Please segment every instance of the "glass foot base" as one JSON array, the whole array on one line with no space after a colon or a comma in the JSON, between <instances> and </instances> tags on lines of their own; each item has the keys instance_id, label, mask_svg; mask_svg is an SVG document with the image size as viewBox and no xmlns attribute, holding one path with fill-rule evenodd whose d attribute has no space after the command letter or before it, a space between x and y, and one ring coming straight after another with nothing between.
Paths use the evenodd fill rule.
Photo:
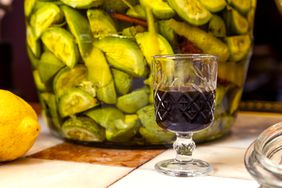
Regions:
<instances>
[{"instance_id":1,"label":"glass foot base","mask_svg":"<svg viewBox=\"0 0 282 188\"><path fill-rule=\"evenodd\" d=\"M179 177L192 177L206 175L210 172L212 171L212 167L206 162L201 160L195 159L190 160L192 161L185 162L181 162L174 159L168 159L170 160L166 160L158 162L155 166L155 169L158 171L167 175Z\"/></svg>"}]
</instances>

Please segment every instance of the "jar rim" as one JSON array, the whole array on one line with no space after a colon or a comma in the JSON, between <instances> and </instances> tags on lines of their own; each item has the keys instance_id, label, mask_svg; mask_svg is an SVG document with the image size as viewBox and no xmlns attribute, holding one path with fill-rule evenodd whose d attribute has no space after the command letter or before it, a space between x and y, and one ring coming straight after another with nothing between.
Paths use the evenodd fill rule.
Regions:
<instances>
[{"instance_id":1,"label":"jar rim","mask_svg":"<svg viewBox=\"0 0 282 188\"><path fill-rule=\"evenodd\" d=\"M275 124L263 131L259 136L254 142L254 150L256 154L257 160L267 169L273 172L280 174L282 174L282 164L276 165L272 160L271 161L267 155L267 153L269 150L268 145L274 142L275 144L281 135L281 138L279 139L282 139L282 122ZM279 151L282 150L282 146L282 145L278 145L277 149L281 148Z\"/></svg>"}]
</instances>

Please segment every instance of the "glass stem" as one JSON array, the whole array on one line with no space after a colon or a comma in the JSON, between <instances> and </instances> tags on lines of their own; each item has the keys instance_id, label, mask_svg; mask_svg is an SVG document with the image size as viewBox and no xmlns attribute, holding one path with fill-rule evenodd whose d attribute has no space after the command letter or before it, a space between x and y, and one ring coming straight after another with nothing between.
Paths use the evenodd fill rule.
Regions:
<instances>
[{"instance_id":1,"label":"glass stem","mask_svg":"<svg viewBox=\"0 0 282 188\"><path fill-rule=\"evenodd\" d=\"M193 133L191 132L187 133L176 133L177 138L175 142L173 143L173 147L176 152L176 156L175 160L179 162L188 162L192 160L192 154L196 147L195 143L192 139Z\"/></svg>"}]
</instances>

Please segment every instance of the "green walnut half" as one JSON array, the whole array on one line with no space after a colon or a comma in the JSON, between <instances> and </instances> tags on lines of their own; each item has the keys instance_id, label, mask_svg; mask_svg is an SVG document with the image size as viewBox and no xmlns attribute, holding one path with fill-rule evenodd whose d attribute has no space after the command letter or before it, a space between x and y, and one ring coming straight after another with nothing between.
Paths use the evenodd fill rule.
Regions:
<instances>
[{"instance_id":1,"label":"green walnut half","mask_svg":"<svg viewBox=\"0 0 282 188\"><path fill-rule=\"evenodd\" d=\"M78 61L79 55L77 46L73 37L69 32L64 29L56 27L52 27L42 34L42 41L49 51L50 51L59 59L69 67L72 68L75 66Z\"/></svg>"},{"instance_id":2,"label":"green walnut half","mask_svg":"<svg viewBox=\"0 0 282 188\"><path fill-rule=\"evenodd\" d=\"M77 116L79 117L72 117L66 120L63 124L61 129L65 137L69 139L82 141L101 142L105 140L105 132L104 128L98 125L95 121L90 118L82 116Z\"/></svg>"},{"instance_id":3,"label":"green walnut half","mask_svg":"<svg viewBox=\"0 0 282 188\"><path fill-rule=\"evenodd\" d=\"M212 14L197 0L188 0L190 1L184 0L168 0L169 5L176 11L179 16L189 23L193 25L197 25L197 26L206 24L210 19L212 16Z\"/></svg>"},{"instance_id":4,"label":"green walnut half","mask_svg":"<svg viewBox=\"0 0 282 188\"><path fill-rule=\"evenodd\" d=\"M93 7L97 7L103 3L103 0L61 0L63 3L71 7L81 9L85 9Z\"/></svg>"},{"instance_id":5,"label":"green walnut half","mask_svg":"<svg viewBox=\"0 0 282 188\"><path fill-rule=\"evenodd\" d=\"M95 46L104 52L109 63L114 67L121 70L126 72L131 75L137 77L143 77L146 72L146 61L145 61L141 51L136 43L130 39L118 37L106 37L104 38L99 40L94 43Z\"/></svg>"}]
</instances>

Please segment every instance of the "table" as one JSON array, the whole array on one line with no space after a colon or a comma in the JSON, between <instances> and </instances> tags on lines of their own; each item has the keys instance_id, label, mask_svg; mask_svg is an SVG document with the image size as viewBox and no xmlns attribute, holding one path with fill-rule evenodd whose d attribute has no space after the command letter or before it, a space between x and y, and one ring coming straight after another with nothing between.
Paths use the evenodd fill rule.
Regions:
<instances>
[{"instance_id":1,"label":"table","mask_svg":"<svg viewBox=\"0 0 282 188\"><path fill-rule=\"evenodd\" d=\"M39 118L42 128L41 132L37 140L29 152L22 158L12 162L0 164L0 187L11 188L9 187L22 188L65 188L100 188L107 187L116 188L167 187L195 187L199 188L204 187L222 187L235 188L242 187L255 188L259 187L255 180L249 175L244 166L244 154L247 148L256 137L266 128L278 122L282 121L282 114L246 112L240 112L233 128L231 134L219 140L204 144L198 145L194 156L207 161L213 165L213 173L207 176L192 178L179 178L167 176L159 173L154 170L154 164L160 160L174 157L174 153L171 149L141 150L121 150L94 148L66 143L60 139L55 137L50 134L40 115Z\"/></svg>"}]
</instances>

